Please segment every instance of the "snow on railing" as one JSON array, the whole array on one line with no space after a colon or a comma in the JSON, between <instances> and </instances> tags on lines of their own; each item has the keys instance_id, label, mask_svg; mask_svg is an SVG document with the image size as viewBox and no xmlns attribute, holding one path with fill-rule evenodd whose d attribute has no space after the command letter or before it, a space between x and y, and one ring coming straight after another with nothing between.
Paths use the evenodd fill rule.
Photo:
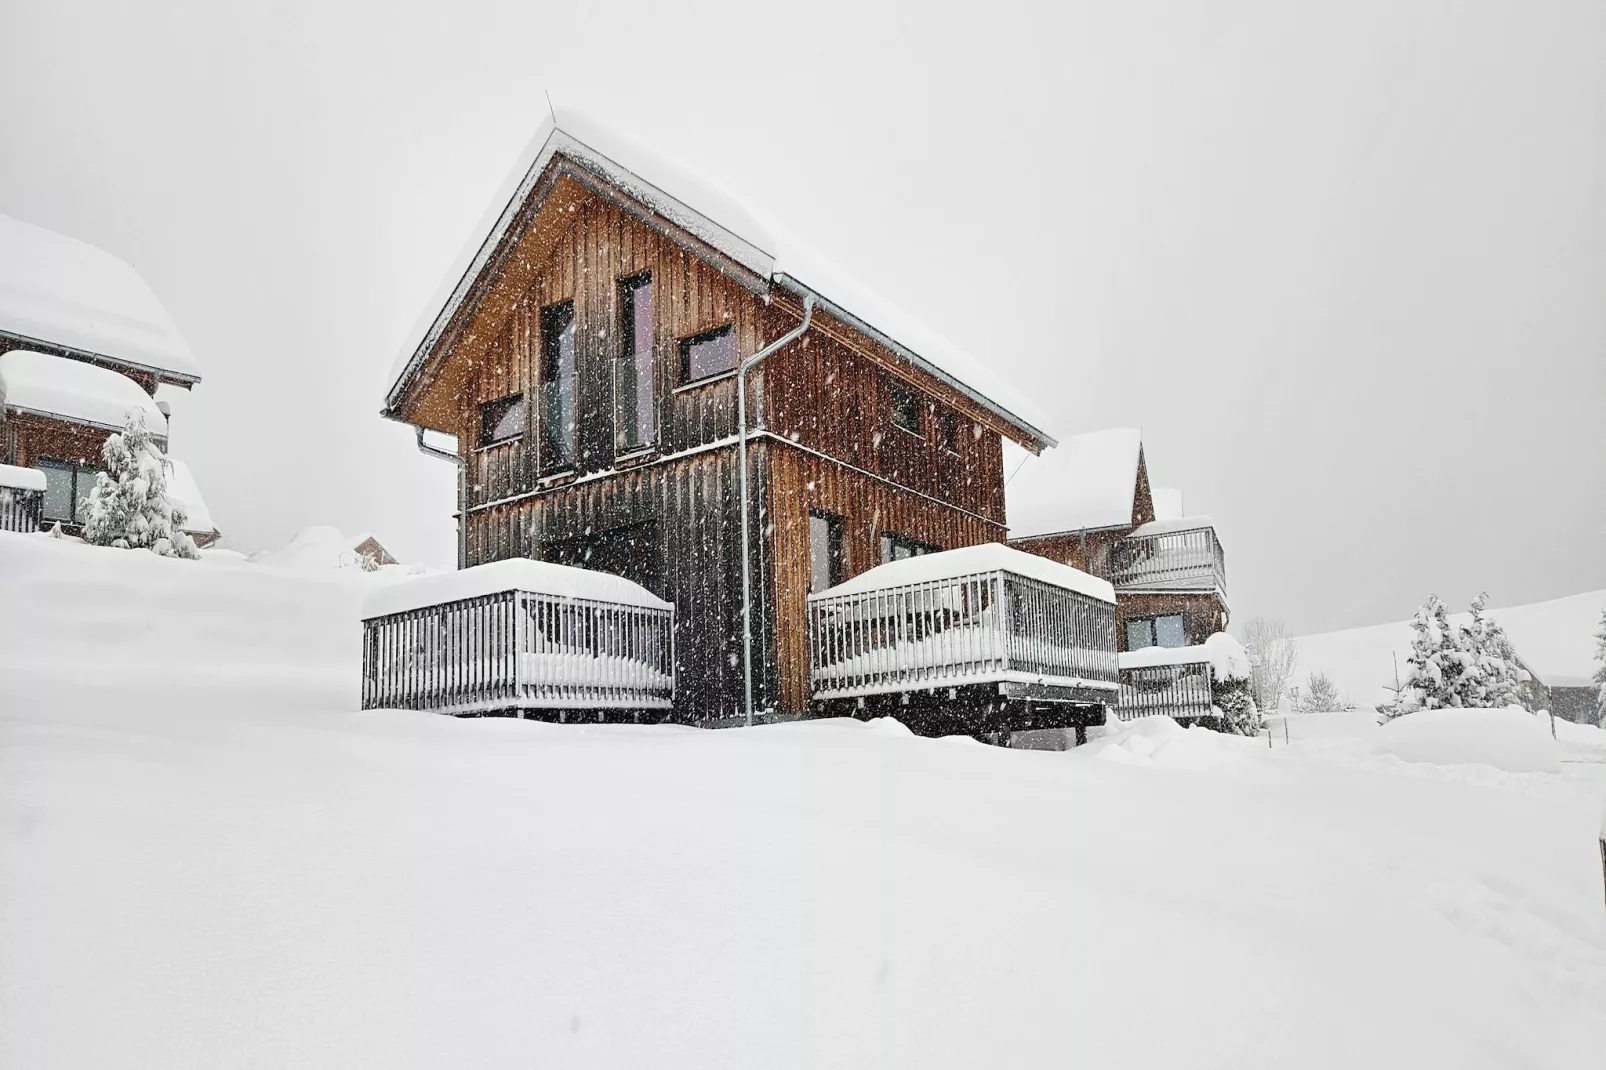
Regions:
<instances>
[{"instance_id":1,"label":"snow on railing","mask_svg":"<svg viewBox=\"0 0 1606 1070\"><path fill-rule=\"evenodd\" d=\"M362 707L415 709L454 714L548 710L618 709L623 710L668 709L673 697L673 609L519 590L503 590L365 619Z\"/></svg>"},{"instance_id":2,"label":"snow on railing","mask_svg":"<svg viewBox=\"0 0 1606 1070\"><path fill-rule=\"evenodd\" d=\"M1156 591L1226 591L1224 553L1212 527L1200 527L1145 535L1142 528L1115 543L1112 552L1110 579L1119 592Z\"/></svg>"},{"instance_id":3,"label":"snow on railing","mask_svg":"<svg viewBox=\"0 0 1606 1070\"><path fill-rule=\"evenodd\" d=\"M0 530L27 533L37 531L42 521L42 505L46 486L44 474L37 469L0 464Z\"/></svg>"},{"instance_id":4,"label":"snow on railing","mask_svg":"<svg viewBox=\"0 0 1606 1070\"><path fill-rule=\"evenodd\" d=\"M1161 650L1153 647L1121 656L1119 701L1111 711L1119 721L1152 716L1168 716L1174 719L1186 719L1213 716L1212 691L1212 654L1203 646Z\"/></svg>"},{"instance_id":5,"label":"snow on railing","mask_svg":"<svg viewBox=\"0 0 1606 1070\"><path fill-rule=\"evenodd\" d=\"M985 683L1006 682L1113 691L1116 681L1114 605L1077 591L1001 569L991 570L838 594L830 590L809 597L811 679L816 700Z\"/></svg>"}]
</instances>

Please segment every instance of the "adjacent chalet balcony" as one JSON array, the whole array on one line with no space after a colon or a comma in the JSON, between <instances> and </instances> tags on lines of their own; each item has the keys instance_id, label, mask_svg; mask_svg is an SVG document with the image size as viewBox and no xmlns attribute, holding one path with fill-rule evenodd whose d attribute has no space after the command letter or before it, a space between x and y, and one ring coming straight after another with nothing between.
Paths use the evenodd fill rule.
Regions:
<instances>
[{"instance_id":1,"label":"adjacent chalet balcony","mask_svg":"<svg viewBox=\"0 0 1606 1070\"><path fill-rule=\"evenodd\" d=\"M1224 554L1209 517L1190 517L1141 525L1115 544L1112 549L1110 580L1121 594L1151 592L1226 592Z\"/></svg>"},{"instance_id":2,"label":"adjacent chalet balcony","mask_svg":"<svg viewBox=\"0 0 1606 1070\"><path fill-rule=\"evenodd\" d=\"M1110 584L1068 567L994 543L894 561L808 598L813 698L827 700L987 685L1006 698L1104 704L1114 700L1117 684L1114 600Z\"/></svg>"},{"instance_id":3,"label":"adjacent chalet balcony","mask_svg":"<svg viewBox=\"0 0 1606 1070\"><path fill-rule=\"evenodd\" d=\"M1120 685L1118 702L1111 711L1117 719L1125 721L1154 716L1167 716L1181 722L1214 715L1212 695L1212 655L1207 647L1201 645L1177 648L1152 647L1119 655Z\"/></svg>"},{"instance_id":4,"label":"adjacent chalet balcony","mask_svg":"<svg viewBox=\"0 0 1606 1070\"><path fill-rule=\"evenodd\" d=\"M42 519L43 501L46 489L46 479L44 473L36 469L0 464L0 530L26 533L38 530Z\"/></svg>"},{"instance_id":5,"label":"adjacent chalet balcony","mask_svg":"<svg viewBox=\"0 0 1606 1070\"><path fill-rule=\"evenodd\" d=\"M615 575L517 558L400 583L374 593L365 604L362 707L425 710L457 715L501 715L566 720L572 711L623 711L639 718L642 711L669 710L674 692L673 607L638 585Z\"/></svg>"}]
</instances>

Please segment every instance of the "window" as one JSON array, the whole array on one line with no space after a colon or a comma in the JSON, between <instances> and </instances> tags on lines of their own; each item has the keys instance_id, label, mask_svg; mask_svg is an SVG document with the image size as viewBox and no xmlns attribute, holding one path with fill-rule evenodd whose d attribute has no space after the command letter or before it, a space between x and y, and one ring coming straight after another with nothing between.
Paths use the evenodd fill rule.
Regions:
<instances>
[{"instance_id":1,"label":"window","mask_svg":"<svg viewBox=\"0 0 1606 1070\"><path fill-rule=\"evenodd\" d=\"M35 465L46 477L46 488L42 503L42 515L45 520L80 524L84 522L86 514L86 500L101 469L94 466L42 458Z\"/></svg>"},{"instance_id":2,"label":"window","mask_svg":"<svg viewBox=\"0 0 1606 1070\"><path fill-rule=\"evenodd\" d=\"M843 521L838 517L820 513L811 513L809 517L810 593L816 593L843 582L846 578L846 560L843 542Z\"/></svg>"},{"instance_id":3,"label":"window","mask_svg":"<svg viewBox=\"0 0 1606 1070\"><path fill-rule=\"evenodd\" d=\"M481 422L479 445L483 447L521 437L524 429L524 396L520 394L484 403L480 406Z\"/></svg>"},{"instance_id":4,"label":"window","mask_svg":"<svg viewBox=\"0 0 1606 1070\"><path fill-rule=\"evenodd\" d=\"M1151 647L1178 648L1188 645L1182 617L1179 613L1153 617L1131 618L1126 621L1126 646L1129 651Z\"/></svg>"},{"instance_id":5,"label":"window","mask_svg":"<svg viewBox=\"0 0 1606 1070\"><path fill-rule=\"evenodd\" d=\"M896 426L917 435L921 435L919 416L919 399L913 390L901 384L894 383L889 386L889 393L892 411L892 422Z\"/></svg>"},{"instance_id":6,"label":"window","mask_svg":"<svg viewBox=\"0 0 1606 1070\"><path fill-rule=\"evenodd\" d=\"M641 448L652 444L656 435L656 415L653 366L654 308L651 275L644 273L620 281L621 334L622 346L615 373L615 421L616 449L622 452Z\"/></svg>"},{"instance_id":7,"label":"window","mask_svg":"<svg viewBox=\"0 0 1606 1070\"><path fill-rule=\"evenodd\" d=\"M734 370L737 365L736 339L733 325L726 325L681 340L679 344L683 382L690 383Z\"/></svg>"},{"instance_id":8,"label":"window","mask_svg":"<svg viewBox=\"0 0 1606 1070\"><path fill-rule=\"evenodd\" d=\"M543 470L550 472L573 467L575 460L576 390L575 325L573 301L567 301L541 310L542 358L541 375Z\"/></svg>"},{"instance_id":9,"label":"window","mask_svg":"<svg viewBox=\"0 0 1606 1070\"><path fill-rule=\"evenodd\" d=\"M881 564L932 553L939 552L940 548L933 545L924 543L899 535L882 534L881 539Z\"/></svg>"},{"instance_id":10,"label":"window","mask_svg":"<svg viewBox=\"0 0 1606 1070\"><path fill-rule=\"evenodd\" d=\"M941 447L944 451L956 454L960 452L960 439L959 420L957 414L951 411L944 411L941 415L939 425L939 438Z\"/></svg>"}]
</instances>

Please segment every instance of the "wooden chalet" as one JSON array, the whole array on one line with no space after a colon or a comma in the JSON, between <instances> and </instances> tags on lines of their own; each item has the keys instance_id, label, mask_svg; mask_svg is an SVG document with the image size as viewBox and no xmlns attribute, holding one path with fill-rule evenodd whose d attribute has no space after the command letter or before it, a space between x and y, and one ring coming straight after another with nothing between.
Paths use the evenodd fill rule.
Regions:
<instances>
[{"instance_id":1,"label":"wooden chalet","mask_svg":"<svg viewBox=\"0 0 1606 1070\"><path fill-rule=\"evenodd\" d=\"M1035 452L1055 443L1026 404L951 344L719 190L631 140L580 115L560 111L540 129L402 353L382 414L418 428L419 447L431 453L424 430L455 436L462 565L524 558L613 572L674 606L674 718L705 723L729 722L743 712L743 599L739 477L738 369L743 360L800 331L745 379L755 706L770 718L804 715L811 699L809 598L885 562L1006 538L1002 440Z\"/></svg>"},{"instance_id":2,"label":"wooden chalet","mask_svg":"<svg viewBox=\"0 0 1606 1070\"><path fill-rule=\"evenodd\" d=\"M1140 716L1163 712L1183 721L1210 717L1210 655L1203 647L1211 635L1226 629L1229 618L1224 554L1210 517L1184 515L1180 491L1151 487L1141 435L1137 429L1117 428L1075 436L1053 454L1027 461L1010 485L1011 547L1054 560L1110 581L1115 590L1122 687L1117 716Z\"/></svg>"},{"instance_id":3,"label":"wooden chalet","mask_svg":"<svg viewBox=\"0 0 1606 1070\"><path fill-rule=\"evenodd\" d=\"M110 434L122 430L130 411L139 411L165 450L169 435L167 406L153 398L159 384L188 390L201 379L192 353L165 310L134 269L101 249L0 214L0 464L40 471L46 484L41 491L10 487L18 503L37 493L38 501L12 511L7 525L19 528L58 523L72 534L81 528L83 502L101 466L101 449ZM189 516L185 527L200 546L218 538L187 466L174 462L180 469L173 492Z\"/></svg>"}]
</instances>

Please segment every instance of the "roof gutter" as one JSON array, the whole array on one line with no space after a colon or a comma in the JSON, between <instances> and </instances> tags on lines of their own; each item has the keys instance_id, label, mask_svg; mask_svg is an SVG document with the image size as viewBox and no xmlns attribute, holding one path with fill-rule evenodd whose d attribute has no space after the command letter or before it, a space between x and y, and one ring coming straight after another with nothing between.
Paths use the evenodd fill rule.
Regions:
<instances>
[{"instance_id":1,"label":"roof gutter","mask_svg":"<svg viewBox=\"0 0 1606 1070\"><path fill-rule=\"evenodd\" d=\"M812 298L833 317L861 332L989 411L1004 417L1008 422L1044 447L1058 446L1057 439L933 364L868 323L786 273L778 271L773 278L781 288L799 297Z\"/></svg>"},{"instance_id":2,"label":"roof gutter","mask_svg":"<svg viewBox=\"0 0 1606 1070\"><path fill-rule=\"evenodd\" d=\"M815 296L807 293L803 300L803 318L798 326L743 360L737 372L738 446L741 554L744 707L745 725L753 726L753 714L750 533L747 448L748 436L746 397L746 378L749 371L771 355L803 335L811 325L815 304Z\"/></svg>"},{"instance_id":3,"label":"roof gutter","mask_svg":"<svg viewBox=\"0 0 1606 1070\"><path fill-rule=\"evenodd\" d=\"M57 355L90 363L111 365L121 368L149 374L155 377L158 383L166 383L187 388L201 381L201 376L164 368L55 343L8 331L0 330L0 337L20 343L19 348L46 352L50 355Z\"/></svg>"}]
</instances>

